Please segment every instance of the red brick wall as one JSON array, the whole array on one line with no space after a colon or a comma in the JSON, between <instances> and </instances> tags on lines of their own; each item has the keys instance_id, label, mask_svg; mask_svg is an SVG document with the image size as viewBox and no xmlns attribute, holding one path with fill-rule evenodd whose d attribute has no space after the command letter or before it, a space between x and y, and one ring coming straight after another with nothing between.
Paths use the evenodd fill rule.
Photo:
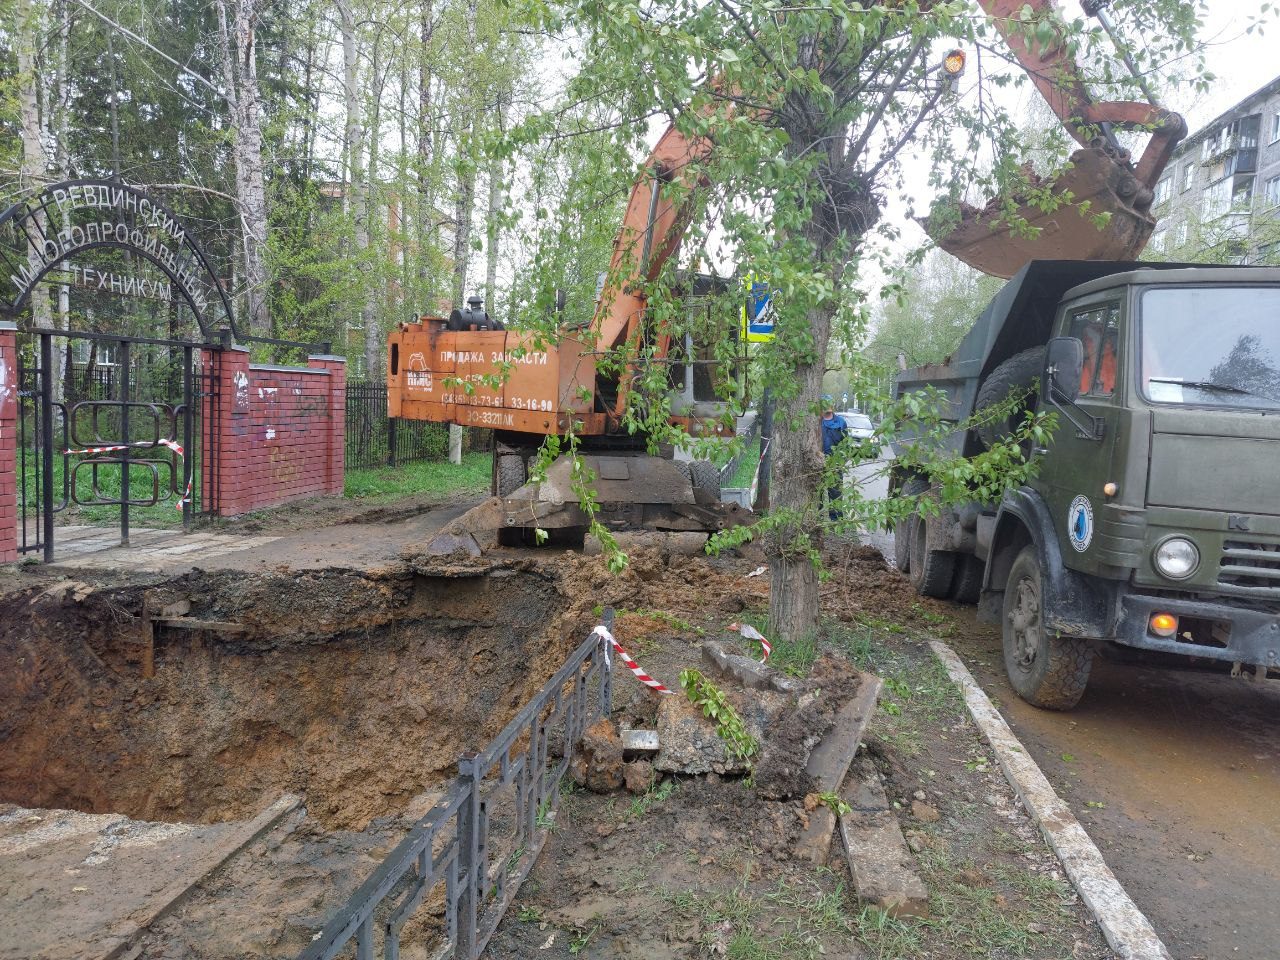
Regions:
<instances>
[{"instance_id":1,"label":"red brick wall","mask_svg":"<svg viewBox=\"0 0 1280 960\"><path fill-rule=\"evenodd\" d=\"M212 491L220 515L231 516L317 495L342 495L345 409L345 363L341 358L319 357L310 359L307 368L250 365L247 351L232 349L209 354L210 364L219 382L217 414L205 417L206 427L217 431L217 459L212 465L206 457L204 482L206 491ZM210 468L217 469L217 477L210 477Z\"/></svg>"},{"instance_id":2,"label":"red brick wall","mask_svg":"<svg viewBox=\"0 0 1280 960\"><path fill-rule=\"evenodd\" d=\"M17 561L17 522L16 494L17 446L17 360L15 327L10 323L0 323L0 564Z\"/></svg>"}]
</instances>

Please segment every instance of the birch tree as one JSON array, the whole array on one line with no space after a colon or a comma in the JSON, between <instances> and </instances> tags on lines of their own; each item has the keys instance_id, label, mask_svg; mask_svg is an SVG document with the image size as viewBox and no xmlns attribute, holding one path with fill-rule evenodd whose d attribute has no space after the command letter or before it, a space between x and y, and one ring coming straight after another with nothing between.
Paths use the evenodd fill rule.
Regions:
<instances>
[{"instance_id":1,"label":"birch tree","mask_svg":"<svg viewBox=\"0 0 1280 960\"><path fill-rule=\"evenodd\" d=\"M268 216L261 119L262 105L258 82L255 27L263 0L217 0L219 39L226 96L231 116L236 193L242 229L242 256L244 268L245 297L250 331L255 336L269 337L272 331L268 305L270 282L266 259Z\"/></svg>"}]
</instances>

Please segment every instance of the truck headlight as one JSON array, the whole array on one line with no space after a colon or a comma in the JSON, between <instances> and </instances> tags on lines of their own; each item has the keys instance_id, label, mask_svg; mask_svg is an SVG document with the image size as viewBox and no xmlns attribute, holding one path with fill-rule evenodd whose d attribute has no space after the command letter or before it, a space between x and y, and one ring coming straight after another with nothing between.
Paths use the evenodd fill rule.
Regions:
<instances>
[{"instance_id":1,"label":"truck headlight","mask_svg":"<svg viewBox=\"0 0 1280 960\"><path fill-rule=\"evenodd\" d=\"M1191 576L1197 569L1200 561L1199 551L1193 542L1183 537L1171 537L1158 545L1154 553L1154 562L1157 569L1163 576L1175 580L1183 580Z\"/></svg>"}]
</instances>

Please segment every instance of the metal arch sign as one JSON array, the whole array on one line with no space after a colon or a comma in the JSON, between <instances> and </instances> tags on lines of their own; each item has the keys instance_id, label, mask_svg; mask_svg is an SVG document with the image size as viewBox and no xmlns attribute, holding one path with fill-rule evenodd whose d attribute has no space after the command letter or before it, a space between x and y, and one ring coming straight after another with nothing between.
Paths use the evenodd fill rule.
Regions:
<instances>
[{"instance_id":1,"label":"metal arch sign","mask_svg":"<svg viewBox=\"0 0 1280 960\"><path fill-rule=\"evenodd\" d=\"M173 292L190 306L202 335L212 340L218 328L209 315L210 309L222 315L233 334L237 333L231 303L199 244L169 207L136 187L109 180L76 180L52 184L19 201L0 214L0 314L16 315L29 298L33 288L52 270L76 254L96 248L115 248L129 251L153 263L171 282Z\"/></svg>"}]
</instances>

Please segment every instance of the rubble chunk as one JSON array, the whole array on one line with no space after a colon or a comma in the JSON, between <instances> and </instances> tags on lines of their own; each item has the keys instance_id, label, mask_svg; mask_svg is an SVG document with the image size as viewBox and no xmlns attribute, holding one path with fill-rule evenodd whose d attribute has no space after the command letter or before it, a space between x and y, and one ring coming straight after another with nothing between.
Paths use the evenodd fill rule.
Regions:
<instances>
[{"instance_id":1,"label":"rubble chunk","mask_svg":"<svg viewBox=\"0 0 1280 960\"><path fill-rule=\"evenodd\" d=\"M584 730L579 753L574 759L571 772L576 783L596 793L610 793L622 787L624 782L622 741L612 721L607 718L603 718Z\"/></svg>"}]
</instances>

